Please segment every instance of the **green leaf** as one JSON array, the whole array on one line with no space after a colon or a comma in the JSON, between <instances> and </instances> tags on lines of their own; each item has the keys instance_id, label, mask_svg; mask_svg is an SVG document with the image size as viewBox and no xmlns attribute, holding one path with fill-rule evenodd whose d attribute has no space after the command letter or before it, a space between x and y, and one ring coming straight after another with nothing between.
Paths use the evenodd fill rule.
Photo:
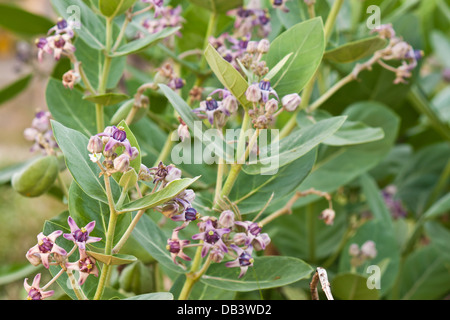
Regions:
<instances>
[{"instance_id":1,"label":"green leaf","mask_svg":"<svg viewBox=\"0 0 450 320\"><path fill-rule=\"evenodd\" d=\"M130 99L131 98L127 95L119 93L105 93L107 94L98 95L94 95L84 96L83 99L94 103L103 105L104 106L109 106L117 104L126 100Z\"/></svg>"},{"instance_id":2,"label":"green leaf","mask_svg":"<svg viewBox=\"0 0 450 320\"><path fill-rule=\"evenodd\" d=\"M278 287L283 286L309 277L313 271L312 267L301 260L295 258L282 256L265 256L254 258L253 267L249 267L246 274L241 279L237 278L240 272L240 268L227 268L222 264L215 264L211 265L206 274L201 279L202 283L225 290L238 291L243 292Z\"/></svg>"},{"instance_id":3,"label":"green leaf","mask_svg":"<svg viewBox=\"0 0 450 320\"><path fill-rule=\"evenodd\" d=\"M120 179L119 181L119 185L126 190L133 188L138 180L138 176L136 172L132 167L131 169L124 173Z\"/></svg>"},{"instance_id":4,"label":"green leaf","mask_svg":"<svg viewBox=\"0 0 450 320\"><path fill-rule=\"evenodd\" d=\"M204 54L209 65L211 69L222 84L222 85L232 93L245 108L250 105L249 101L246 98L245 93L248 87L248 83L237 70L220 55L214 48L211 44L209 44L204 53Z\"/></svg>"},{"instance_id":5,"label":"green leaf","mask_svg":"<svg viewBox=\"0 0 450 320\"><path fill-rule=\"evenodd\" d=\"M46 93L46 101L50 112L55 120L67 127L78 131L85 136L89 137L96 134L95 107L91 102L84 100L82 93L76 90L71 90L64 87L61 82L55 79L51 78L47 84Z\"/></svg>"},{"instance_id":6,"label":"green leaf","mask_svg":"<svg viewBox=\"0 0 450 320\"><path fill-rule=\"evenodd\" d=\"M447 35L445 35L442 31L436 30L432 30L430 39L434 52L441 63L442 63L448 68L450 68L450 63L448 58L450 54L450 42Z\"/></svg>"},{"instance_id":7,"label":"green leaf","mask_svg":"<svg viewBox=\"0 0 450 320\"><path fill-rule=\"evenodd\" d=\"M107 265L124 265L132 263L138 260L135 256L121 254L107 255L91 251L86 251L86 253L90 256L91 256L98 261L103 263Z\"/></svg>"},{"instance_id":8,"label":"green leaf","mask_svg":"<svg viewBox=\"0 0 450 320\"><path fill-rule=\"evenodd\" d=\"M270 204L265 212L272 212L284 205L295 190L307 176L311 171L316 159L317 150L313 149L302 157L279 169L277 173L273 175L249 175L244 172L241 172L233 187L229 197L239 208L241 215L252 213L261 210L268 201L272 197Z\"/></svg>"},{"instance_id":9,"label":"green leaf","mask_svg":"<svg viewBox=\"0 0 450 320\"><path fill-rule=\"evenodd\" d=\"M260 148L260 158L257 163L253 164L245 165L243 169L247 174L269 174L286 165L299 158L307 153L333 134L342 126L346 118L345 116L341 116L323 120L322 120L311 126L306 128L302 128L283 139L266 147ZM279 165L274 169L274 164ZM279 142L279 148L276 147Z\"/></svg>"},{"instance_id":10,"label":"green leaf","mask_svg":"<svg viewBox=\"0 0 450 320\"><path fill-rule=\"evenodd\" d=\"M155 292L157 293L153 293L143 294L139 295L124 299L122 300L172 300L174 299L172 294L168 292Z\"/></svg>"},{"instance_id":11,"label":"green leaf","mask_svg":"<svg viewBox=\"0 0 450 320\"><path fill-rule=\"evenodd\" d=\"M444 226L440 223L436 221L429 221L424 224L426 234L431 240L432 244L440 251L442 257L448 262L450 262L450 231Z\"/></svg>"},{"instance_id":12,"label":"green leaf","mask_svg":"<svg viewBox=\"0 0 450 320\"><path fill-rule=\"evenodd\" d=\"M337 63L348 63L356 61L362 59L371 55L377 51L383 48L387 45L387 41L377 36L370 38L354 41L328 51L326 51L323 57L325 61L326 60Z\"/></svg>"},{"instance_id":13,"label":"green leaf","mask_svg":"<svg viewBox=\"0 0 450 320\"><path fill-rule=\"evenodd\" d=\"M177 273L184 273L186 272L181 266L174 263L169 251L166 248L168 236L164 233L161 229L151 218L144 214L140 219L138 223L133 232L133 235L136 240L142 247L145 250L152 256L162 265L168 269Z\"/></svg>"},{"instance_id":14,"label":"green leaf","mask_svg":"<svg viewBox=\"0 0 450 320\"><path fill-rule=\"evenodd\" d=\"M111 56L114 57L119 57L132 54L132 53L136 53L145 49L156 42L165 38L172 35L179 30L179 27L175 28L166 28L156 33L145 35L145 37L132 41L119 47Z\"/></svg>"},{"instance_id":15,"label":"green leaf","mask_svg":"<svg viewBox=\"0 0 450 320\"><path fill-rule=\"evenodd\" d=\"M83 191L91 197L104 203L108 203L104 182L99 180L99 175L101 171L97 164L93 163L89 158L89 154L87 147L89 139L78 131L66 127L56 121L51 120L53 131L57 142L65 157L67 167L74 179L79 185Z\"/></svg>"},{"instance_id":16,"label":"green leaf","mask_svg":"<svg viewBox=\"0 0 450 320\"><path fill-rule=\"evenodd\" d=\"M367 285L367 278L361 275L355 274L347 273L345 274L339 274L331 281L331 285L333 296L341 300L379 300L379 290L375 289L369 289Z\"/></svg>"},{"instance_id":17,"label":"green leaf","mask_svg":"<svg viewBox=\"0 0 450 320\"><path fill-rule=\"evenodd\" d=\"M442 299L448 293L448 289L450 285L450 273L448 269L448 261L445 261L444 257L440 251L433 245L429 245L417 250L408 256L404 262L400 274L399 287L398 291L400 295L395 299L408 300L435 300Z\"/></svg>"},{"instance_id":18,"label":"green leaf","mask_svg":"<svg viewBox=\"0 0 450 320\"><path fill-rule=\"evenodd\" d=\"M282 69L288 60L289 60L293 53L292 52L288 54L282 59L272 68L270 69L269 73L266 74L264 78L266 78L270 80Z\"/></svg>"},{"instance_id":19,"label":"green leaf","mask_svg":"<svg viewBox=\"0 0 450 320\"><path fill-rule=\"evenodd\" d=\"M221 13L225 14L228 11L235 8L242 7L243 5L243 0L188 0L192 3L213 12L217 13Z\"/></svg>"},{"instance_id":20,"label":"green leaf","mask_svg":"<svg viewBox=\"0 0 450 320\"><path fill-rule=\"evenodd\" d=\"M265 56L266 61L269 69L274 68L288 53L294 53L285 65L282 71L277 73L271 81L272 86L277 92L280 97L293 93L299 93L314 75L321 62L325 47L325 41L323 29L323 24L321 18L315 18L297 24L284 32L280 35L271 43L269 51Z\"/></svg>"},{"instance_id":21,"label":"green leaf","mask_svg":"<svg viewBox=\"0 0 450 320\"><path fill-rule=\"evenodd\" d=\"M44 17L32 13L24 10L16 6L7 4L0 4L0 26L1 26L17 34L25 36L30 37L47 34L48 30L56 24Z\"/></svg>"},{"instance_id":22,"label":"green leaf","mask_svg":"<svg viewBox=\"0 0 450 320\"><path fill-rule=\"evenodd\" d=\"M80 19L81 27L75 31L83 40L90 47L101 50L105 49L106 29L106 24L104 18L95 14L85 2L81 0L50 0L55 9L62 17L68 21L71 21L75 19Z\"/></svg>"},{"instance_id":23,"label":"green leaf","mask_svg":"<svg viewBox=\"0 0 450 320\"><path fill-rule=\"evenodd\" d=\"M429 219L433 219L441 216L450 210L450 193L448 193L432 205L424 214L424 218Z\"/></svg>"},{"instance_id":24,"label":"green leaf","mask_svg":"<svg viewBox=\"0 0 450 320\"><path fill-rule=\"evenodd\" d=\"M94 88L98 88L99 84L99 76L102 72L105 59L105 55L103 51L99 49L93 48L82 39L79 36L74 43L77 49L74 54L82 64L83 69L89 81ZM110 89L116 88L124 72L126 64L126 57L111 58L111 66L107 81L107 88ZM117 37L119 31L115 27L113 37Z\"/></svg>"},{"instance_id":25,"label":"green leaf","mask_svg":"<svg viewBox=\"0 0 450 320\"><path fill-rule=\"evenodd\" d=\"M389 209L388 209L380 191L377 185L375 180L368 174L363 174L360 178L360 183L362 187L362 192L365 196L370 209L372 214L375 221L379 221L391 232L393 232L392 218Z\"/></svg>"},{"instance_id":26,"label":"green leaf","mask_svg":"<svg viewBox=\"0 0 450 320\"><path fill-rule=\"evenodd\" d=\"M18 95L21 92L28 87L29 83L33 76L32 74L29 74L25 76L1 89L0 90L0 104L2 104Z\"/></svg>"},{"instance_id":27,"label":"green leaf","mask_svg":"<svg viewBox=\"0 0 450 320\"><path fill-rule=\"evenodd\" d=\"M171 182L161 190L152 194L147 195L137 200L133 201L118 208L118 211L123 212L129 212L141 210L145 210L162 204L173 198L178 194L184 190L201 177L199 176L192 179L187 178L183 179L175 180Z\"/></svg>"},{"instance_id":28,"label":"green leaf","mask_svg":"<svg viewBox=\"0 0 450 320\"><path fill-rule=\"evenodd\" d=\"M364 144L339 147L323 146L316 163L311 173L300 186L300 190L306 190L312 188L326 192L332 192L336 190L341 186L345 185L362 174L372 169L382 161L389 153L395 141L399 127L399 117L387 107L382 104L374 102L361 102L350 106L342 114L347 115L349 121L360 121L371 127L379 127L385 132L384 139ZM318 198L314 196L298 199L294 207L298 207L317 199Z\"/></svg>"},{"instance_id":29,"label":"green leaf","mask_svg":"<svg viewBox=\"0 0 450 320\"><path fill-rule=\"evenodd\" d=\"M107 17L112 18L116 16L120 15L124 13L132 6L133 6L136 1L137 0L99 0L99 8L102 14Z\"/></svg>"},{"instance_id":30,"label":"green leaf","mask_svg":"<svg viewBox=\"0 0 450 320\"><path fill-rule=\"evenodd\" d=\"M161 90L189 128L193 132L193 136L200 140L206 147L216 152L216 155L228 162L234 162L234 157L227 152L231 146L227 146L227 144L219 134L213 135L212 136L204 134L206 127L200 119L195 114L186 102L176 93L170 88L163 84L158 84ZM201 129L197 127L201 125Z\"/></svg>"},{"instance_id":31,"label":"green leaf","mask_svg":"<svg viewBox=\"0 0 450 320\"><path fill-rule=\"evenodd\" d=\"M384 296L390 291L394 284L399 273L400 261L400 251L398 247L396 238L391 227L386 229L386 225L380 220L370 220L357 229L356 233L347 241L342 250L339 262L339 273L344 273L352 270L351 261L351 257L349 253L349 246L354 243L361 247L365 242L370 240L374 242L377 253L375 258L367 260L360 266L356 268L356 273L365 276L370 274L368 267L372 265L380 266L380 297Z\"/></svg>"}]
</instances>

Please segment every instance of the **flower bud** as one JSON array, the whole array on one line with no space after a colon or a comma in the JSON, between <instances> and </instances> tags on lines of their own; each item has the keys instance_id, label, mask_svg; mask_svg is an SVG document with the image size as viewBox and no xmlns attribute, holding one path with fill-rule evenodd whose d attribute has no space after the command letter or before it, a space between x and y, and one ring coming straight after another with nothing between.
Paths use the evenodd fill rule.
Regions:
<instances>
[{"instance_id":1,"label":"flower bud","mask_svg":"<svg viewBox=\"0 0 450 320\"><path fill-rule=\"evenodd\" d=\"M197 218L198 217L197 210L191 207L192 208L187 208L185 211L185 220L188 221L195 221Z\"/></svg>"},{"instance_id":2,"label":"flower bud","mask_svg":"<svg viewBox=\"0 0 450 320\"><path fill-rule=\"evenodd\" d=\"M101 153L103 150L103 143L102 139L98 136L92 136L89 141L87 148L87 150L91 153Z\"/></svg>"},{"instance_id":3,"label":"flower bud","mask_svg":"<svg viewBox=\"0 0 450 320\"><path fill-rule=\"evenodd\" d=\"M290 94L283 97L282 100L282 104L284 109L290 112L291 112L295 111L302 101L300 96L298 94L294 93L295 94Z\"/></svg>"},{"instance_id":4,"label":"flower bud","mask_svg":"<svg viewBox=\"0 0 450 320\"><path fill-rule=\"evenodd\" d=\"M181 170L172 165L168 165L170 166L167 166L167 175L165 176L165 180L166 182L170 182L174 180L180 179L182 174Z\"/></svg>"},{"instance_id":5,"label":"flower bud","mask_svg":"<svg viewBox=\"0 0 450 320\"><path fill-rule=\"evenodd\" d=\"M263 233L259 235L259 241L256 241L256 239L253 240L251 244L253 244L252 245L256 251L264 250L269 244L272 241L267 233ZM261 242L259 242L262 241L264 245L261 244Z\"/></svg>"},{"instance_id":6,"label":"flower bud","mask_svg":"<svg viewBox=\"0 0 450 320\"><path fill-rule=\"evenodd\" d=\"M355 243L354 243L350 245L349 250L349 255L355 257L359 255L360 251L358 245Z\"/></svg>"},{"instance_id":7,"label":"flower bud","mask_svg":"<svg viewBox=\"0 0 450 320\"><path fill-rule=\"evenodd\" d=\"M238 109L238 102L236 98L232 95L228 95L225 99L222 100L222 106L231 114L235 113Z\"/></svg>"},{"instance_id":8,"label":"flower bud","mask_svg":"<svg viewBox=\"0 0 450 320\"><path fill-rule=\"evenodd\" d=\"M210 254L210 258L213 262L218 263L220 263L223 259L224 258L224 254L222 250L220 248L216 247L212 248Z\"/></svg>"},{"instance_id":9,"label":"flower bud","mask_svg":"<svg viewBox=\"0 0 450 320\"><path fill-rule=\"evenodd\" d=\"M113 163L114 165L114 169L115 169L120 172L125 172L128 170L130 163L130 159L129 155L125 154L123 154L114 159Z\"/></svg>"},{"instance_id":10,"label":"flower bud","mask_svg":"<svg viewBox=\"0 0 450 320\"><path fill-rule=\"evenodd\" d=\"M177 197L182 199L187 202L192 203L194 201L195 197L195 192L191 189L186 189L177 196Z\"/></svg>"},{"instance_id":11,"label":"flower bud","mask_svg":"<svg viewBox=\"0 0 450 320\"><path fill-rule=\"evenodd\" d=\"M136 147L132 147L131 149L131 153L130 158L131 161L137 158L139 154L139 152L137 148Z\"/></svg>"},{"instance_id":12,"label":"flower bud","mask_svg":"<svg viewBox=\"0 0 450 320\"><path fill-rule=\"evenodd\" d=\"M267 113L271 114L275 113L278 109L278 101L275 99L273 98L266 102L265 106L265 110Z\"/></svg>"},{"instance_id":13,"label":"flower bud","mask_svg":"<svg viewBox=\"0 0 450 320\"><path fill-rule=\"evenodd\" d=\"M335 211L331 209L326 209L323 211L322 212L320 216L320 219L323 219L326 225L332 225L334 221L335 215Z\"/></svg>"},{"instance_id":14,"label":"flower bud","mask_svg":"<svg viewBox=\"0 0 450 320\"><path fill-rule=\"evenodd\" d=\"M152 179L152 178L149 171L148 167L143 164L141 164L138 177L139 177L139 180L148 181Z\"/></svg>"},{"instance_id":15,"label":"flower bud","mask_svg":"<svg viewBox=\"0 0 450 320\"><path fill-rule=\"evenodd\" d=\"M253 102L259 102L261 98L261 90L258 85L259 84L251 84L247 89L245 94L248 101Z\"/></svg>"},{"instance_id":16,"label":"flower bud","mask_svg":"<svg viewBox=\"0 0 450 320\"><path fill-rule=\"evenodd\" d=\"M248 237L247 237L246 233L242 232L240 233L236 233L233 238L233 241L236 245L241 246L245 244L247 240Z\"/></svg>"},{"instance_id":17,"label":"flower bud","mask_svg":"<svg viewBox=\"0 0 450 320\"><path fill-rule=\"evenodd\" d=\"M373 241L369 240L370 241L366 241L361 247L361 250L362 254L371 259L375 258L377 254L377 251L375 247L375 243Z\"/></svg>"},{"instance_id":18,"label":"flower bud","mask_svg":"<svg viewBox=\"0 0 450 320\"><path fill-rule=\"evenodd\" d=\"M258 52L263 54L268 52L270 47L270 43L267 39L263 39L258 43L257 50Z\"/></svg>"},{"instance_id":19,"label":"flower bud","mask_svg":"<svg viewBox=\"0 0 450 320\"><path fill-rule=\"evenodd\" d=\"M247 46L246 50L248 53L253 54L257 52L258 44L258 42L256 41L250 41Z\"/></svg>"},{"instance_id":20,"label":"flower bud","mask_svg":"<svg viewBox=\"0 0 450 320\"><path fill-rule=\"evenodd\" d=\"M174 215L178 214L180 207L179 209L179 204L175 201L170 201L166 203L165 203L159 211L165 216L169 218L173 217Z\"/></svg>"},{"instance_id":21,"label":"flower bud","mask_svg":"<svg viewBox=\"0 0 450 320\"><path fill-rule=\"evenodd\" d=\"M235 220L234 216L234 212L230 210L226 210L221 213L218 221L219 225L220 226L226 228L231 228L234 224L234 220Z\"/></svg>"}]
</instances>

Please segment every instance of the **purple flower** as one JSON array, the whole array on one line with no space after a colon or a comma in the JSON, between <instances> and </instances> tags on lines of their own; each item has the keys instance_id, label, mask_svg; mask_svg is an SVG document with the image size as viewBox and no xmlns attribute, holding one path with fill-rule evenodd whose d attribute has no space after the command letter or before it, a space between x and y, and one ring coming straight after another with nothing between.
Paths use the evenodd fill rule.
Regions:
<instances>
[{"instance_id":1,"label":"purple flower","mask_svg":"<svg viewBox=\"0 0 450 320\"><path fill-rule=\"evenodd\" d=\"M29 249L26 255L27 259L35 266L41 263L43 264L45 268L49 269L49 258L53 253L53 257L57 260L61 260L59 256L66 256L67 252L63 248L59 246L55 243L56 238L60 236L63 232L59 230L53 232L49 235L45 236L42 232L38 234L37 238L38 242L35 246Z\"/></svg>"},{"instance_id":2,"label":"purple flower","mask_svg":"<svg viewBox=\"0 0 450 320\"><path fill-rule=\"evenodd\" d=\"M96 135L100 137L103 137L104 143L106 140L106 144L104 150L105 153L112 153L118 147L124 147L126 152L130 158L130 160L134 160L137 155L135 150L133 150L137 148L132 147L128 139L127 140L127 135L123 127L110 126L110 127L105 128L104 132Z\"/></svg>"},{"instance_id":3,"label":"purple flower","mask_svg":"<svg viewBox=\"0 0 450 320\"><path fill-rule=\"evenodd\" d=\"M217 247L226 253L228 250L225 244L222 239L222 236L230 232L230 229L226 228L218 229L215 228L211 220L207 220L205 226L205 231L198 234L193 235L191 239L198 240L204 240L201 256L204 258L212 247Z\"/></svg>"},{"instance_id":4,"label":"purple flower","mask_svg":"<svg viewBox=\"0 0 450 320\"><path fill-rule=\"evenodd\" d=\"M28 279L27 277L24 281L24 287L28 294L27 296L27 300L42 300L46 298L50 297L54 294L54 290L48 291L43 291L40 287L41 274L37 274L33 280L31 287L28 283Z\"/></svg>"},{"instance_id":5,"label":"purple flower","mask_svg":"<svg viewBox=\"0 0 450 320\"><path fill-rule=\"evenodd\" d=\"M252 254L253 248L254 247L250 246L246 249L245 250L233 244L229 246L237 253L238 257L234 260L226 263L225 266L228 267L240 267L241 271L238 278L240 278L245 275L247 271L249 266L253 266L254 258L253 260Z\"/></svg>"},{"instance_id":6,"label":"purple flower","mask_svg":"<svg viewBox=\"0 0 450 320\"><path fill-rule=\"evenodd\" d=\"M245 244L246 245L250 245L255 242L257 242L259 247L263 250L265 249L268 240L270 243L270 239L271 238L267 239L268 238L267 234L261 234L261 227L258 223L249 221L236 221L235 224L244 228L247 233L247 238Z\"/></svg>"},{"instance_id":7,"label":"purple flower","mask_svg":"<svg viewBox=\"0 0 450 320\"><path fill-rule=\"evenodd\" d=\"M261 97L263 102L266 103L269 99L269 95L271 94L275 96L276 96L277 100L279 100L278 96L276 92L271 86L270 82L268 79L264 79L260 81L259 86L259 87L261 91Z\"/></svg>"},{"instance_id":8,"label":"purple flower","mask_svg":"<svg viewBox=\"0 0 450 320\"><path fill-rule=\"evenodd\" d=\"M78 261L71 263L66 263L66 267L71 270L76 270L80 272L80 276L78 282L80 286L84 284L88 276L92 274L96 277L98 277L99 273L99 271L96 264L96 260L92 257L88 256L85 251L80 251L80 258Z\"/></svg>"},{"instance_id":9,"label":"purple flower","mask_svg":"<svg viewBox=\"0 0 450 320\"><path fill-rule=\"evenodd\" d=\"M73 36L74 38L74 30L73 32L74 27L78 26L78 24L77 24L73 21L68 22L68 21L62 18L59 18L56 25L50 29L49 28L48 35L49 35L53 33L58 34L66 34L72 38Z\"/></svg>"},{"instance_id":10,"label":"purple flower","mask_svg":"<svg viewBox=\"0 0 450 320\"><path fill-rule=\"evenodd\" d=\"M62 235L66 239L72 241L77 245L80 250L85 250L87 243L91 243L101 241L101 238L88 236L93 230L95 226L96 221L89 222L85 227L79 228L71 216L68 217L68 222L71 232L71 233Z\"/></svg>"},{"instance_id":11,"label":"purple flower","mask_svg":"<svg viewBox=\"0 0 450 320\"><path fill-rule=\"evenodd\" d=\"M172 234L172 238L168 239L166 248L168 249L171 254L174 263L177 264L176 257L180 257L184 260L189 261L191 260L191 258L183 252L183 247L189 244L191 242L188 240L181 240L178 238L178 234L179 230L175 229Z\"/></svg>"},{"instance_id":12,"label":"purple flower","mask_svg":"<svg viewBox=\"0 0 450 320\"><path fill-rule=\"evenodd\" d=\"M221 101L217 101L211 97L209 97L204 101L200 102L200 107L192 111L197 114L200 118L207 118L210 124L213 125L216 113L223 113L229 117L230 113L223 105Z\"/></svg>"}]
</instances>

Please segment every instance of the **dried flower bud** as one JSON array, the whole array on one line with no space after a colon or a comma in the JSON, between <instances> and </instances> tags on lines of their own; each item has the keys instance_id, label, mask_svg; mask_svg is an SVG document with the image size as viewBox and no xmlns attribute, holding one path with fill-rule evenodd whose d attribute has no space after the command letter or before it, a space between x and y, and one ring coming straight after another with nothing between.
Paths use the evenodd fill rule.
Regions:
<instances>
[{"instance_id":1,"label":"dried flower bud","mask_svg":"<svg viewBox=\"0 0 450 320\"><path fill-rule=\"evenodd\" d=\"M323 219L326 225L332 225L334 221L335 215L335 211L331 209L326 209L323 211L322 212L320 216L320 219Z\"/></svg>"},{"instance_id":2,"label":"dried flower bud","mask_svg":"<svg viewBox=\"0 0 450 320\"><path fill-rule=\"evenodd\" d=\"M74 70L70 70L64 74L62 80L62 84L63 84L65 88L69 88L72 90L76 84L80 82L81 78L80 74L74 71Z\"/></svg>"},{"instance_id":3,"label":"dried flower bud","mask_svg":"<svg viewBox=\"0 0 450 320\"><path fill-rule=\"evenodd\" d=\"M296 110L297 108L301 103L301 98L298 94L294 93L295 94L290 94L283 97L282 100L282 104L284 109L290 112L292 112Z\"/></svg>"}]
</instances>

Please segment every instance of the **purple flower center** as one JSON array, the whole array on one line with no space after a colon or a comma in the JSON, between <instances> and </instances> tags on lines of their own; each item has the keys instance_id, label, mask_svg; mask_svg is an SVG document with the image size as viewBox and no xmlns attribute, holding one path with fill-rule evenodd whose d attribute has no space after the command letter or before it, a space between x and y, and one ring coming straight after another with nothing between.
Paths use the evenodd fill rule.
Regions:
<instances>
[{"instance_id":1,"label":"purple flower center","mask_svg":"<svg viewBox=\"0 0 450 320\"><path fill-rule=\"evenodd\" d=\"M79 229L74 232L73 231L73 236L75 240L75 241L80 242L86 242L86 241L88 237L88 232L82 228L83 229Z\"/></svg>"},{"instance_id":2,"label":"purple flower center","mask_svg":"<svg viewBox=\"0 0 450 320\"><path fill-rule=\"evenodd\" d=\"M47 238L43 238L38 244L39 250L43 253L47 253L51 251L53 247L53 243Z\"/></svg>"},{"instance_id":3,"label":"purple flower center","mask_svg":"<svg viewBox=\"0 0 450 320\"><path fill-rule=\"evenodd\" d=\"M190 221L192 221L196 220L197 216L197 213L196 209L192 208L187 208L185 212L185 220Z\"/></svg>"},{"instance_id":4,"label":"purple flower center","mask_svg":"<svg viewBox=\"0 0 450 320\"><path fill-rule=\"evenodd\" d=\"M282 5L283 1L284 0L274 0L273 4L276 6L278 6Z\"/></svg>"},{"instance_id":5,"label":"purple flower center","mask_svg":"<svg viewBox=\"0 0 450 320\"><path fill-rule=\"evenodd\" d=\"M249 17L252 12L251 10L243 9L245 8L240 8L237 13L238 16L242 18L246 18Z\"/></svg>"},{"instance_id":6,"label":"purple flower center","mask_svg":"<svg viewBox=\"0 0 450 320\"><path fill-rule=\"evenodd\" d=\"M56 48L61 48L59 49L63 48L66 42L62 37L58 37L56 38L54 43Z\"/></svg>"},{"instance_id":7,"label":"purple flower center","mask_svg":"<svg viewBox=\"0 0 450 320\"><path fill-rule=\"evenodd\" d=\"M240 39L238 44L241 49L246 49L248 45L248 41L249 42L247 38L245 37L241 39Z\"/></svg>"},{"instance_id":8,"label":"purple flower center","mask_svg":"<svg viewBox=\"0 0 450 320\"><path fill-rule=\"evenodd\" d=\"M94 263L88 256L86 259L82 260L79 261L80 271L80 272L91 273L89 272L93 269Z\"/></svg>"},{"instance_id":9,"label":"purple flower center","mask_svg":"<svg viewBox=\"0 0 450 320\"><path fill-rule=\"evenodd\" d=\"M42 300L42 296L39 290L35 289L36 288L31 288L29 292L28 293L28 298L31 300Z\"/></svg>"},{"instance_id":10,"label":"purple flower center","mask_svg":"<svg viewBox=\"0 0 450 320\"><path fill-rule=\"evenodd\" d=\"M264 79L259 83L259 87L261 90L268 91L269 91L271 86L270 81L266 79Z\"/></svg>"},{"instance_id":11,"label":"purple flower center","mask_svg":"<svg viewBox=\"0 0 450 320\"><path fill-rule=\"evenodd\" d=\"M239 257L239 264L242 266L248 266L252 264L253 263L253 259L251 255L245 252L243 252Z\"/></svg>"},{"instance_id":12,"label":"purple flower center","mask_svg":"<svg viewBox=\"0 0 450 320\"><path fill-rule=\"evenodd\" d=\"M57 27L59 30L63 30L63 29L67 28L68 25L66 20L62 19L57 22Z\"/></svg>"},{"instance_id":13,"label":"purple flower center","mask_svg":"<svg viewBox=\"0 0 450 320\"><path fill-rule=\"evenodd\" d=\"M127 137L126 132L124 130L118 129L117 130L116 129L112 135L113 139L117 140L118 141L123 142Z\"/></svg>"},{"instance_id":14,"label":"purple flower center","mask_svg":"<svg viewBox=\"0 0 450 320\"><path fill-rule=\"evenodd\" d=\"M48 42L46 38L40 38L36 43L37 48L42 49L46 46L44 45L47 45Z\"/></svg>"},{"instance_id":15,"label":"purple flower center","mask_svg":"<svg viewBox=\"0 0 450 320\"><path fill-rule=\"evenodd\" d=\"M270 22L270 19L268 15L264 14L263 14L259 16L259 22L263 25L265 25Z\"/></svg>"},{"instance_id":16,"label":"purple flower center","mask_svg":"<svg viewBox=\"0 0 450 320\"><path fill-rule=\"evenodd\" d=\"M209 96L206 100L206 109L209 111L213 111L217 109L218 109L219 106L218 105L217 101L210 97Z\"/></svg>"},{"instance_id":17,"label":"purple flower center","mask_svg":"<svg viewBox=\"0 0 450 320\"><path fill-rule=\"evenodd\" d=\"M249 226L248 230L251 234L255 236L259 234L261 231L261 229L257 223L253 223Z\"/></svg>"},{"instance_id":18,"label":"purple flower center","mask_svg":"<svg viewBox=\"0 0 450 320\"><path fill-rule=\"evenodd\" d=\"M213 244L217 242L220 238L219 234L214 230L211 230L207 232L205 236L205 241L208 243Z\"/></svg>"},{"instance_id":19,"label":"purple flower center","mask_svg":"<svg viewBox=\"0 0 450 320\"><path fill-rule=\"evenodd\" d=\"M180 252L181 246L179 242L180 241L170 241L169 244L169 252L177 254Z\"/></svg>"}]
</instances>

